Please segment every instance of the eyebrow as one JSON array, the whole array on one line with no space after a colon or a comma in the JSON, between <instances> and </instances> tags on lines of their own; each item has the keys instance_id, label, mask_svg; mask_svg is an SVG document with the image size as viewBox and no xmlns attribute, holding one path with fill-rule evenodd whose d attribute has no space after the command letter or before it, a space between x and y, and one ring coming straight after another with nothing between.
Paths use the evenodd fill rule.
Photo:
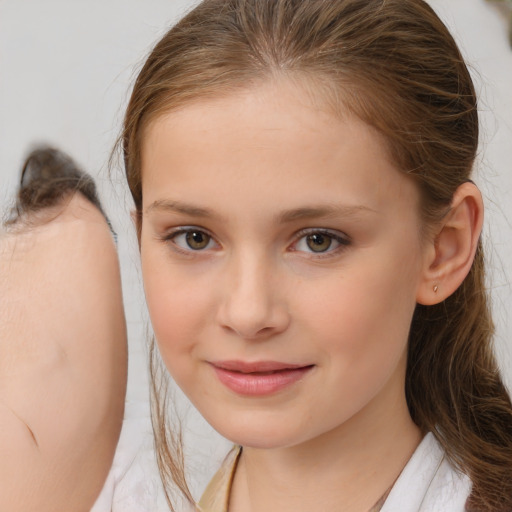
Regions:
<instances>
[{"instance_id":1,"label":"eyebrow","mask_svg":"<svg viewBox=\"0 0 512 512\"><path fill-rule=\"evenodd\" d=\"M379 212L369 207L362 205L320 205L316 206L301 207L283 211L276 215L275 220L277 223L284 224L300 220L339 217L356 217L362 214L375 213ZM154 211L172 212L193 217L202 218L222 218L209 209L178 201L166 200L156 200L146 208L144 213L147 214Z\"/></svg>"},{"instance_id":2,"label":"eyebrow","mask_svg":"<svg viewBox=\"0 0 512 512\"><path fill-rule=\"evenodd\" d=\"M321 205L323 206L300 207L300 208L288 210L281 213L277 217L277 221L280 223L286 223L300 220L321 218L344 217L355 217L361 214L373 213L377 213L376 210L363 205Z\"/></svg>"},{"instance_id":3,"label":"eyebrow","mask_svg":"<svg viewBox=\"0 0 512 512\"><path fill-rule=\"evenodd\" d=\"M157 200L146 208L144 213L148 214L154 210L159 211L167 212L167 211L200 218L215 217L214 213L208 209L185 203L179 201Z\"/></svg>"}]
</instances>

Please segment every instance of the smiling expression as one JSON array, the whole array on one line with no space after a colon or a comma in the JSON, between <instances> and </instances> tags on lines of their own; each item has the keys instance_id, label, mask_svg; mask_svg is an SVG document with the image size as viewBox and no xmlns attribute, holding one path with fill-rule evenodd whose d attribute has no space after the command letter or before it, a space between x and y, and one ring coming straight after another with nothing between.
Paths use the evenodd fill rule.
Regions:
<instances>
[{"instance_id":1,"label":"smiling expression","mask_svg":"<svg viewBox=\"0 0 512 512\"><path fill-rule=\"evenodd\" d=\"M403 407L407 339L425 259L420 238L419 195L416 185L395 168L379 135L354 117L336 117L295 84L285 81L261 84L243 92L197 102L156 118L145 131L142 159L143 211L141 237L142 268L149 311L162 358L173 377L206 419L224 436L242 445L265 447L293 446L356 423L363 429L376 423L382 411Z\"/></svg>"}]
</instances>

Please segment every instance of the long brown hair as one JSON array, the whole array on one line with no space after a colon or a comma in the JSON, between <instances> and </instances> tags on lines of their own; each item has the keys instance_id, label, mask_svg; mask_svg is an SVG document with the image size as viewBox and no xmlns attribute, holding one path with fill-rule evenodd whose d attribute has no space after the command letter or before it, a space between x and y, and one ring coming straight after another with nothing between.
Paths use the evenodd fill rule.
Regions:
<instances>
[{"instance_id":1,"label":"long brown hair","mask_svg":"<svg viewBox=\"0 0 512 512\"><path fill-rule=\"evenodd\" d=\"M160 40L147 59L137 79L126 114L121 141L128 183L139 215L142 207L140 153L145 127L158 116L201 98L223 95L277 75L306 77L336 112L349 111L382 133L397 167L415 179L422 195L422 213L426 227L443 217L458 186L470 178L478 143L477 99L471 77L454 40L432 9L422 0L204 0ZM423 432L432 431L455 467L469 475L474 485L466 509L499 512L512 510L512 404L498 372L492 348L493 326L485 287L483 251L480 243L472 269L460 288L439 306L417 306L410 331L406 386L406 395L411 416ZM182 473L170 451L162 399L154 385L155 427L160 467L167 476L173 463L177 474Z\"/></svg>"}]
</instances>

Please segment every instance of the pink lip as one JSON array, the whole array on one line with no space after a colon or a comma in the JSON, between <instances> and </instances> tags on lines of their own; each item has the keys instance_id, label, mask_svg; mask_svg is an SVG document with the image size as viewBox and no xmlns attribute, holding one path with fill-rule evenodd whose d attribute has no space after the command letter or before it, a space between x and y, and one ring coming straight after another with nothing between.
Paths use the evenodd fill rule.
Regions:
<instances>
[{"instance_id":1,"label":"pink lip","mask_svg":"<svg viewBox=\"0 0 512 512\"><path fill-rule=\"evenodd\" d=\"M232 391L239 394L249 396L262 396L272 394L284 389L303 378L305 374L313 368L313 365L298 365L272 361L263 361L250 363L242 361L221 361L211 363L212 366L222 384Z\"/></svg>"}]
</instances>

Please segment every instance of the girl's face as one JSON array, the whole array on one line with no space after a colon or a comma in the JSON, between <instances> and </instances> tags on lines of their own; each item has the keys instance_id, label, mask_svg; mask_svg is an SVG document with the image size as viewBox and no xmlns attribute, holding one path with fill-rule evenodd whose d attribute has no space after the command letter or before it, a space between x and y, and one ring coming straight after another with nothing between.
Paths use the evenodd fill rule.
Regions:
<instances>
[{"instance_id":1,"label":"girl's face","mask_svg":"<svg viewBox=\"0 0 512 512\"><path fill-rule=\"evenodd\" d=\"M224 436L241 445L270 448L297 445L327 433L352 428L361 433L380 426L385 416L392 422L397 410L405 410L404 384L408 333L427 256L420 239L419 193L414 183L394 167L379 136L370 127L349 116L339 120L304 90L287 81L259 86L244 92L192 104L156 119L145 132L142 165L144 203L141 239L142 268L149 311L160 350L169 371L201 413Z\"/></svg>"}]
</instances>

